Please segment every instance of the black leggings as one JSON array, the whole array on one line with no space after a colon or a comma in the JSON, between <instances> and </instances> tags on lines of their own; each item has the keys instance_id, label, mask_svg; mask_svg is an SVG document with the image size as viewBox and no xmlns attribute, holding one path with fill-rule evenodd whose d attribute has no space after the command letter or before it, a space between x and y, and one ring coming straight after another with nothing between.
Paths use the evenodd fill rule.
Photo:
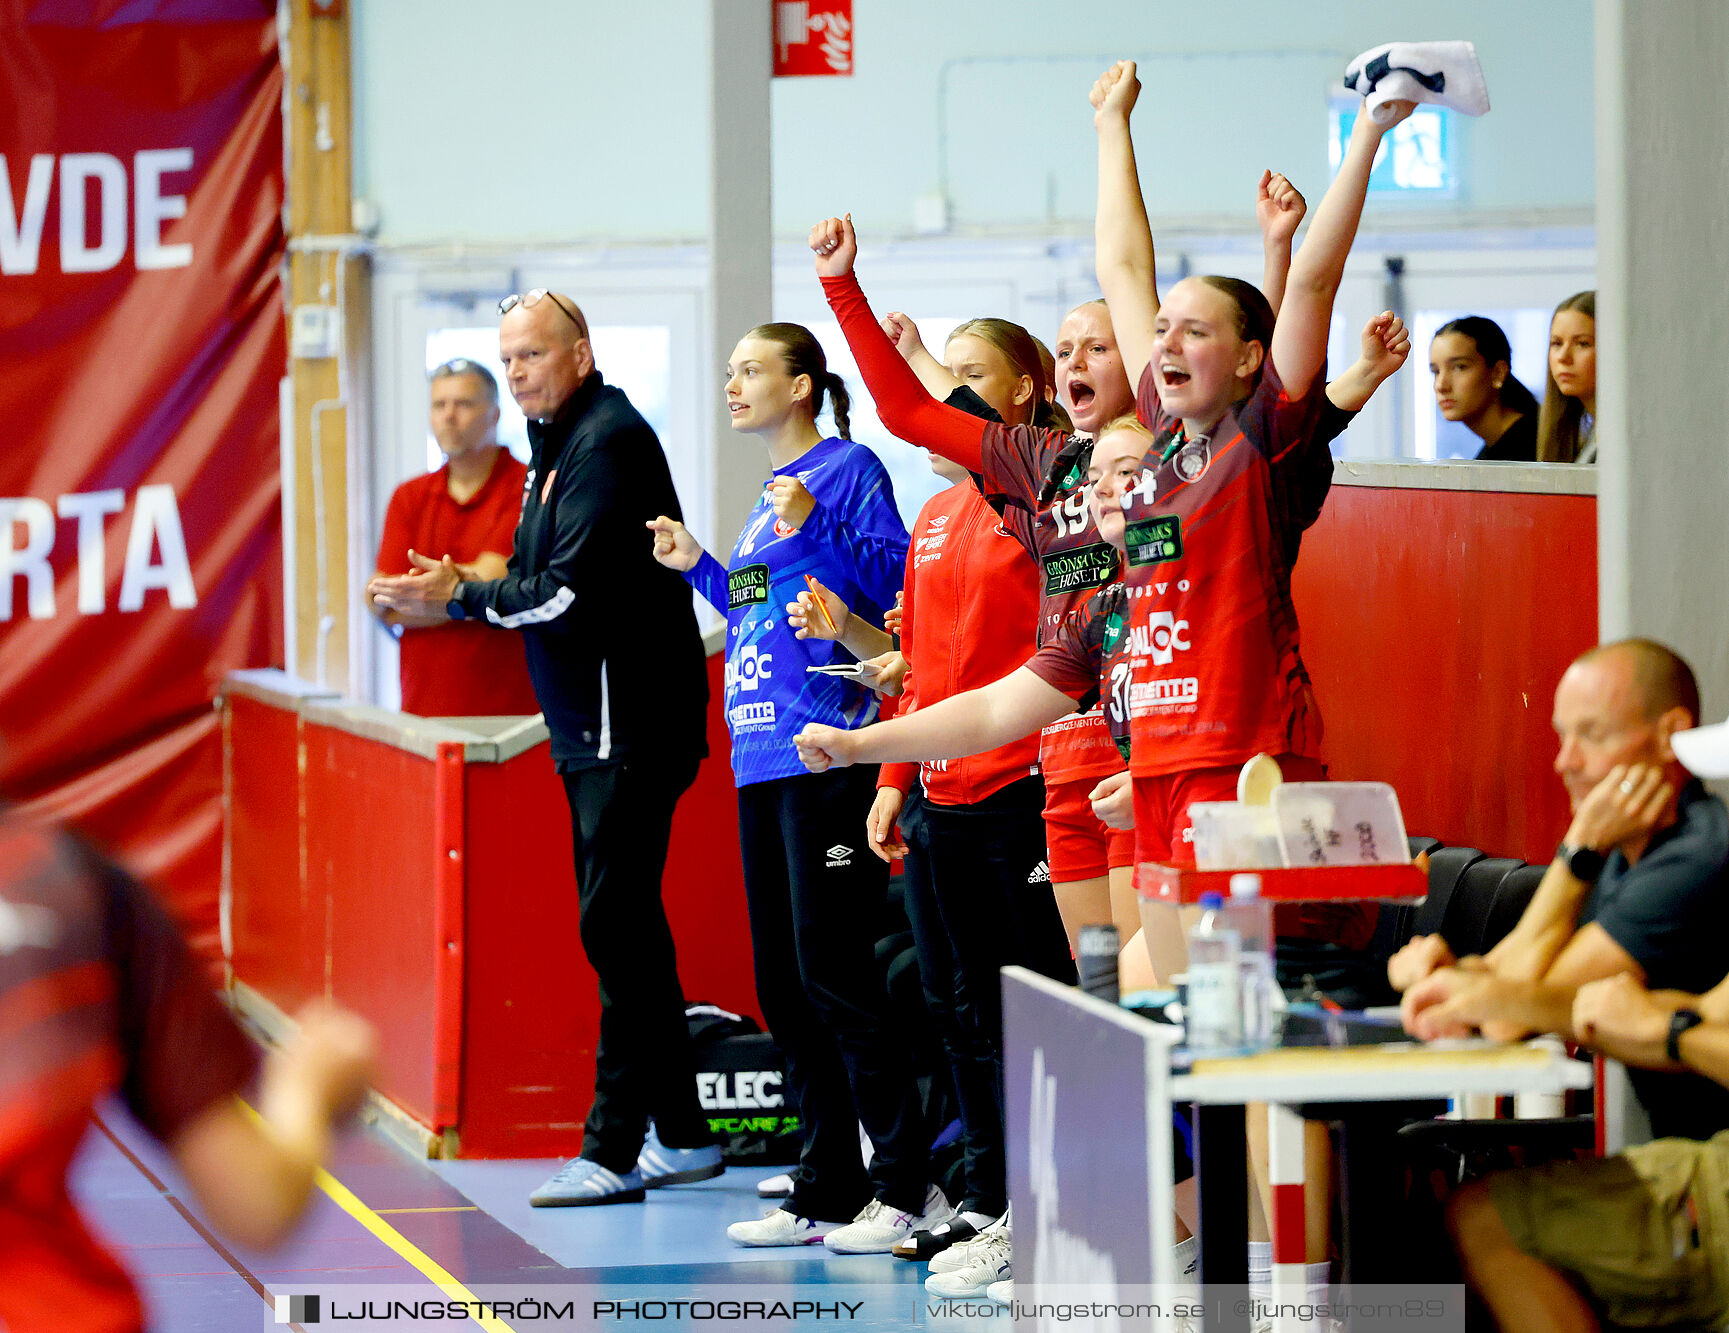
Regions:
<instances>
[{"instance_id":1,"label":"black leggings","mask_svg":"<svg viewBox=\"0 0 1729 1333\"><path fill-rule=\"evenodd\" d=\"M967 1208L996 1217L1007 1209L1000 968L1016 964L1071 985L1077 977L1046 866L1043 779L1030 775L969 806L948 806L929 802L915 786L899 824L907 846L904 900L913 928L922 985L946 1052L962 1116Z\"/></svg>"},{"instance_id":2,"label":"black leggings","mask_svg":"<svg viewBox=\"0 0 1729 1333\"><path fill-rule=\"evenodd\" d=\"M865 848L865 820L874 798L876 767L863 766L749 784L738 791L741 846L759 1004L786 1062L786 1087L802 1124L803 1146L788 1211L825 1221L850 1221L873 1196L901 1211L922 1212L928 1180L930 1139L904 1049L889 1028L887 994L874 951L884 910L889 866ZM868 1173L864 1167L857 1129L862 1121L875 1149Z\"/></svg>"}]
</instances>

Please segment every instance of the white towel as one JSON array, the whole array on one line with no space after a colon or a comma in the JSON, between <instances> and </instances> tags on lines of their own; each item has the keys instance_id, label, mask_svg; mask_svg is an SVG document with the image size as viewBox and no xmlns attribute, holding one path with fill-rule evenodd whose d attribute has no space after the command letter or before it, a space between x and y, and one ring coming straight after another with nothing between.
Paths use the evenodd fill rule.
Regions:
<instances>
[{"instance_id":1,"label":"white towel","mask_svg":"<svg viewBox=\"0 0 1729 1333\"><path fill-rule=\"evenodd\" d=\"M1370 116L1378 123L1386 123L1393 115L1386 105L1394 100L1438 104L1478 117L1491 107L1486 83L1472 42L1466 41L1394 42L1365 51L1348 64L1343 85L1365 97Z\"/></svg>"}]
</instances>

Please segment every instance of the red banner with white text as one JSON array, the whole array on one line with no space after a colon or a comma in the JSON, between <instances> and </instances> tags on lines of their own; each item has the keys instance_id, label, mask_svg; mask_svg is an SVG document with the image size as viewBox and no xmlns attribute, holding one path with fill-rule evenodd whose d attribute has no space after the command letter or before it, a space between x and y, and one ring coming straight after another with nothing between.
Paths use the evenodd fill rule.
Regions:
<instances>
[{"instance_id":1,"label":"red banner with white text","mask_svg":"<svg viewBox=\"0 0 1729 1333\"><path fill-rule=\"evenodd\" d=\"M225 672L282 658L278 385L286 366L280 270L284 247L281 82L273 0L0 0L0 543L0 793L68 817L165 891L203 949L215 951L220 865L220 748L213 696Z\"/></svg>"}]
</instances>

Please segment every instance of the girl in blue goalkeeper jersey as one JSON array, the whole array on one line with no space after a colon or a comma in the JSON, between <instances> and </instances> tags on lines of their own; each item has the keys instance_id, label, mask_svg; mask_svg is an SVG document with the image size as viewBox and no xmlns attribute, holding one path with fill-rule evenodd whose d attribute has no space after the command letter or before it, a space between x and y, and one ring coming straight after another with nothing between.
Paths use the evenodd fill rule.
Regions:
<instances>
[{"instance_id":1,"label":"girl in blue goalkeeper jersey","mask_svg":"<svg viewBox=\"0 0 1729 1333\"><path fill-rule=\"evenodd\" d=\"M929 1138L902 1043L891 1035L872 926L884 900L888 866L863 847L860 830L875 796L875 770L807 774L790 742L808 721L853 730L876 719L876 695L857 680L806 671L846 660L831 641L798 638L784 613L813 576L858 613L879 620L901 586L908 544L887 473L875 455L848 438L847 393L811 333L797 324L771 323L752 330L735 347L727 369L726 398L734 430L763 439L772 471L724 569L677 521L662 516L651 523L656 559L680 572L727 620L726 709L738 795L740 836L759 1003L787 1064L786 1088L805 1136L793 1195L767 1218L733 1224L728 1235L741 1245L825 1245L841 1253L886 1251L921 1223L940 1221L948 1209L939 1191L927 1191ZM824 437L816 424L826 398L832 401L838 437ZM875 1148L868 1172L861 1161L856 1125L862 1122Z\"/></svg>"}]
</instances>

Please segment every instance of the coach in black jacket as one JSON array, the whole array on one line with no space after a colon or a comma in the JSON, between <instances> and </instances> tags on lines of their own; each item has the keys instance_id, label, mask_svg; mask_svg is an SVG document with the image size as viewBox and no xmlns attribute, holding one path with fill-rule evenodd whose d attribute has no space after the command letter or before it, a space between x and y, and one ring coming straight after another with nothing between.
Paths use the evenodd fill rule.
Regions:
<instances>
[{"instance_id":1,"label":"coach in black jacket","mask_svg":"<svg viewBox=\"0 0 1729 1333\"><path fill-rule=\"evenodd\" d=\"M706 747L707 674L690 594L683 578L653 561L645 523L680 511L665 456L653 431L619 389L606 385L596 367L582 311L560 294L537 291L501 302L500 353L510 391L528 418L532 458L511 560L504 578L478 582L460 565L413 552L416 575L375 579L368 589L376 603L409 613L469 618L524 633L529 673L551 735L552 757L564 783L572 817L583 946L600 980L601 1018L594 1103L585 1127L582 1153L532 1196L538 1206L640 1201L646 1187L720 1174L720 1158L697 1100L692 1052L660 888L675 801L691 784ZM643 1146L648 1118L653 1117L657 1139Z\"/></svg>"}]
</instances>

